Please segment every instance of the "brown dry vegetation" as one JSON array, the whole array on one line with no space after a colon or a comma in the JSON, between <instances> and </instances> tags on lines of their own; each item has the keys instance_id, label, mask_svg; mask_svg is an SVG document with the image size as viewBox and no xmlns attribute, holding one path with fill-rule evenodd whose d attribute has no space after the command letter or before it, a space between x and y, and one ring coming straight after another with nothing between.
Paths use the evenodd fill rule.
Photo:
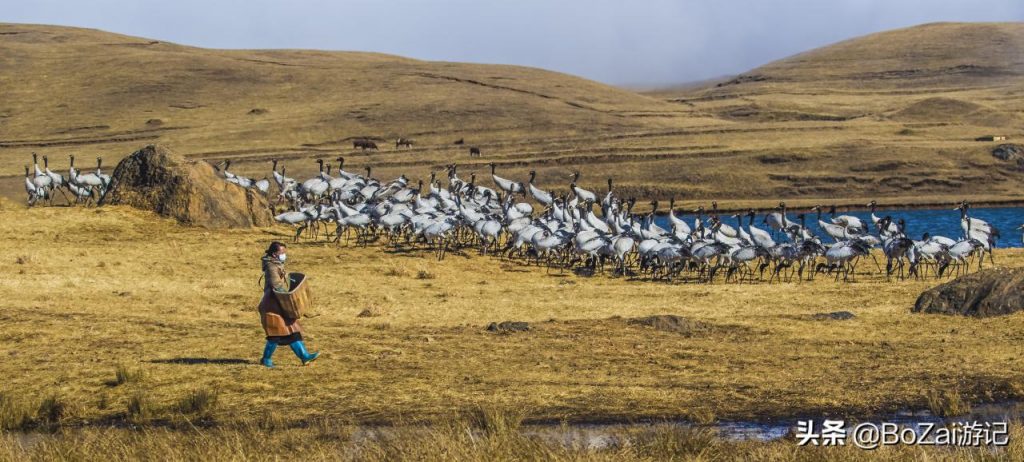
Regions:
<instances>
[{"instance_id":1,"label":"brown dry vegetation","mask_svg":"<svg viewBox=\"0 0 1024 462\"><path fill-rule=\"evenodd\" d=\"M20 195L19 174L31 151L50 154L56 168L66 169L66 154L106 155L109 163L148 143L159 142L180 153L211 159L233 158L236 171L261 179L269 171L269 158L281 157L295 177L312 172L314 158L346 155L352 171L371 164L382 178L405 174L416 180L450 162L464 163L463 172L486 172L485 162L498 162L504 176L523 179L534 168L542 187L565 190L570 170L583 169L582 186L603 190L605 176L614 176L623 196L646 198L674 196L690 201L715 199L764 205L779 198L864 204L870 197L901 204L948 202L967 197L977 201L1022 201L1022 178L1015 164L991 157L992 144L972 140L987 133L1021 137L1023 71L1017 58L1024 52L1024 25L994 24L933 24L866 36L769 64L716 86L639 94L558 73L519 67L430 62L369 53L304 51L208 50L90 30L47 26L1 25L0 174L7 195ZM353 152L350 140L361 136L380 139L381 152ZM451 145L459 137L484 151L483 159L469 159L465 147ZM396 151L392 142L398 135L417 139L414 148Z\"/></svg>"},{"instance_id":2,"label":"brown dry vegetation","mask_svg":"<svg viewBox=\"0 0 1024 462\"><path fill-rule=\"evenodd\" d=\"M287 228L203 232L126 207L27 209L0 198L0 231L4 237L1 313L5 341L0 343L0 428L50 432L0 436L0 459L57 458L265 459L295 455L331 459L501 459L514 452L527 459L760 459L764 460L973 458L980 454L908 448L879 452L797 450L789 440L765 444L730 442L673 427L633 436L633 445L599 451L533 438L518 423L683 419L698 422L818 415L875 416L906 407L953 414L975 403L1024 398L1024 314L985 320L909 313L917 294L935 281L884 282L873 270L844 285L825 278L803 284L669 284L555 273L489 257L453 254L438 263L429 252L394 252L307 242L291 246L289 267L311 275L319 316L305 320L310 344L325 356L305 369L282 347L272 371L255 364L263 342L255 307L260 295L258 257L269 240L290 237ZM351 171L372 164L376 176L426 176L440 165L458 161L467 175L493 159L506 177L521 178L536 168L540 185L564 189L570 170L583 168L583 185L600 191L604 176L613 175L623 196L729 200L724 207L757 206L785 197L795 206L825 199L861 205L871 198L904 205L958 200L1011 201L1024 199L1016 166L994 159L974 137L995 132L1020 137L1021 83L1021 24L938 24L861 38L774 63L716 87L640 95L569 76L528 68L426 62L368 53L205 50L87 30L44 26L0 26L0 191L16 196L21 166L33 150L50 156L61 171L66 154L107 156L107 164L145 144L158 142L193 157L234 160L238 171L258 178L268 171L270 157L284 158L293 177L311 172L313 157L346 154ZM416 147L399 152L383 140L381 153L353 153L350 138L413 136ZM486 332L489 322L529 321L529 332ZM396 425L393 436L367 440L361 429L373 424ZM486 154L474 164L451 141L462 137ZM1024 267L1024 251L999 251L998 264ZM847 321L815 320L814 313L850 310L857 316ZM1012 448L992 457L1020 461L1020 429ZM657 314L681 316L668 322L631 320ZM99 428L109 424L137 426L137 430ZM480 421L480 409L497 409Z\"/></svg>"},{"instance_id":3,"label":"brown dry vegetation","mask_svg":"<svg viewBox=\"0 0 1024 462\"><path fill-rule=\"evenodd\" d=\"M277 370L266 370L256 364L263 340L255 309L260 294L258 256L269 240L288 236L287 229L207 231L184 227L149 213L118 207L25 209L7 202L0 209L0 230L6 238L8 274L0 280L0 290L11 295L0 302L6 340L0 346L3 397L25 416L5 426L23 428L128 422L161 425L188 419L226 424L270 419L285 427L332 420L353 425L451 422L482 408L519 409L527 422L581 422L679 418L698 421L781 418L797 415L874 415L902 408L926 409L940 397L954 396L966 403L1024 398L1024 364L1020 355L1024 315L978 319L909 313L917 294L934 281L886 282L865 266L856 283L838 284L825 277L810 283L736 285L665 284L599 276L560 275L490 257L454 254L438 263L429 251L391 254L378 247L357 248L315 243L294 244L289 251L291 270L309 273L317 295L319 316L305 320L311 346L325 353L321 360L304 369L286 348L276 353ZM667 313L685 318L686 329L657 329L627 319ZM506 320L531 322L528 332L492 333L484 329L489 322ZM858 317L845 321L816 321L814 313L850 309ZM999 251L997 263L1010 266L1024 265L1024 252ZM377 317L360 317L366 307L376 307Z\"/></svg>"},{"instance_id":4,"label":"brown dry vegetation","mask_svg":"<svg viewBox=\"0 0 1024 462\"><path fill-rule=\"evenodd\" d=\"M711 431L663 425L615 430L603 435L610 444L597 447L585 432L568 431L563 435L522 425L515 412L507 413L482 412L479 416L455 420L431 427L410 426L372 430L350 425L320 422L298 430L247 422L234 428L190 428L183 430L145 428L140 430L108 429L71 430L27 438L0 434L0 460L20 461L83 460L229 461L242 460L354 460L377 461L414 460L475 461L661 461L665 460L734 461L861 461L874 460L897 461L1018 461L1024 459L1024 432L1019 425L1011 427L1009 445L996 451L961 448L898 445L866 452L851 445L839 447L799 447L789 439L769 442L722 440Z\"/></svg>"}]
</instances>

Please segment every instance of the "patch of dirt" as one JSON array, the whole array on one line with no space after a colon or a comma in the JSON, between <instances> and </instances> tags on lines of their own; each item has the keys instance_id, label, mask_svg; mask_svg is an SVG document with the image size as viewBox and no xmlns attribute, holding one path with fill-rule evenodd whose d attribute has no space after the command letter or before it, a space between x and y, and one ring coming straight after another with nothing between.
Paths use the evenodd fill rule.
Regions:
<instances>
[{"instance_id":1,"label":"patch of dirt","mask_svg":"<svg viewBox=\"0 0 1024 462\"><path fill-rule=\"evenodd\" d=\"M939 97L933 97L914 102L892 114L892 119L902 121L919 121L930 122L941 121L966 123L971 125L1000 127L1014 124L1019 120L1011 114L979 104L951 98Z\"/></svg>"},{"instance_id":2,"label":"patch of dirt","mask_svg":"<svg viewBox=\"0 0 1024 462\"><path fill-rule=\"evenodd\" d=\"M362 310L357 316L361 318L375 317L379 317L383 316L387 313L383 308L375 306L371 306Z\"/></svg>"},{"instance_id":3,"label":"patch of dirt","mask_svg":"<svg viewBox=\"0 0 1024 462\"><path fill-rule=\"evenodd\" d=\"M174 218L184 224L212 228L226 228L268 226L273 223L268 202L263 196L250 189L245 189L225 181L217 175L210 164L202 161L189 161L161 146L149 145L123 159L113 171L111 187L100 201L100 205L117 204L153 211L161 215Z\"/></svg>"},{"instance_id":4,"label":"patch of dirt","mask_svg":"<svg viewBox=\"0 0 1024 462\"><path fill-rule=\"evenodd\" d=\"M528 322L509 321L505 321L500 323L494 322L490 323L487 327L486 330L490 332L504 333L517 332L523 332L532 330Z\"/></svg>"},{"instance_id":5,"label":"patch of dirt","mask_svg":"<svg viewBox=\"0 0 1024 462\"><path fill-rule=\"evenodd\" d=\"M81 132L85 131L106 130L112 128L108 125L93 125L95 126L90 126L74 127L61 130L54 132L56 134L64 134Z\"/></svg>"},{"instance_id":6,"label":"patch of dirt","mask_svg":"<svg viewBox=\"0 0 1024 462\"><path fill-rule=\"evenodd\" d=\"M196 109L204 107L204 105L192 102L184 102L182 103L177 103L169 105L169 107L179 109Z\"/></svg>"},{"instance_id":7,"label":"patch of dirt","mask_svg":"<svg viewBox=\"0 0 1024 462\"><path fill-rule=\"evenodd\" d=\"M816 320L847 320L852 319L856 317L852 312L846 311L835 311L837 312L821 313L816 313L812 315L812 318Z\"/></svg>"},{"instance_id":8,"label":"patch of dirt","mask_svg":"<svg viewBox=\"0 0 1024 462\"><path fill-rule=\"evenodd\" d=\"M849 171L856 172L888 172L905 168L911 165L910 163L904 161L900 161L885 161L877 163L872 163L863 165L851 166Z\"/></svg>"},{"instance_id":9,"label":"patch of dirt","mask_svg":"<svg viewBox=\"0 0 1024 462\"><path fill-rule=\"evenodd\" d=\"M687 336L700 332L706 331L710 328L707 324L697 321L690 320L676 315L654 315L643 317L627 319L627 324L635 326L640 326L656 330L681 334Z\"/></svg>"},{"instance_id":10,"label":"patch of dirt","mask_svg":"<svg viewBox=\"0 0 1024 462\"><path fill-rule=\"evenodd\" d=\"M780 154L776 155L762 155L755 158L762 164L771 165L794 162L804 161L808 159L803 156L795 154Z\"/></svg>"},{"instance_id":11,"label":"patch of dirt","mask_svg":"<svg viewBox=\"0 0 1024 462\"><path fill-rule=\"evenodd\" d=\"M1024 268L994 268L967 275L925 291L920 295L911 312L922 313L957 314L966 316L985 317L1007 315L1024 309Z\"/></svg>"}]
</instances>

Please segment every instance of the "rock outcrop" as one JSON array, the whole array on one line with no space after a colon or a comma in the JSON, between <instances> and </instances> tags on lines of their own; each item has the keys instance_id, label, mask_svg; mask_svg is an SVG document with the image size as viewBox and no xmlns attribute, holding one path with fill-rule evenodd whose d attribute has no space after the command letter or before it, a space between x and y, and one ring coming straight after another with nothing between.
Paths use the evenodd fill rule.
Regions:
<instances>
[{"instance_id":1,"label":"rock outcrop","mask_svg":"<svg viewBox=\"0 0 1024 462\"><path fill-rule=\"evenodd\" d=\"M217 174L211 165L203 161L188 160L161 146L149 145L125 158L118 164L112 175L112 186L100 201L101 205L129 205L140 209L151 210L161 215L174 218L183 224L211 228L263 227L271 225L273 220L267 200L254 190L249 190L227 182Z\"/></svg>"},{"instance_id":2,"label":"rock outcrop","mask_svg":"<svg viewBox=\"0 0 1024 462\"><path fill-rule=\"evenodd\" d=\"M983 317L1006 315L1024 309L1024 268L1009 269L1005 268L994 268L961 277L923 292L919 297L912 311L927 313L956 314L968 316Z\"/></svg>"},{"instance_id":3,"label":"rock outcrop","mask_svg":"<svg viewBox=\"0 0 1024 462\"><path fill-rule=\"evenodd\" d=\"M1004 161L1024 158L1024 146L1017 144L1001 144L992 149L992 155L997 158Z\"/></svg>"}]
</instances>

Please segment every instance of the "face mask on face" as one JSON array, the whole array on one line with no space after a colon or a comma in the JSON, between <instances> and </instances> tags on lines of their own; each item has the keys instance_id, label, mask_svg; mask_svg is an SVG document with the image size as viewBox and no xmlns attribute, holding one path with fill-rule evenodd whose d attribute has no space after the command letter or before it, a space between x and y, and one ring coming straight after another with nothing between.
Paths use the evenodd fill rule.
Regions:
<instances>
[{"instance_id":1,"label":"face mask on face","mask_svg":"<svg viewBox=\"0 0 1024 462\"><path fill-rule=\"evenodd\" d=\"M278 257L277 257L280 262L285 262L286 260L286 254L279 254Z\"/></svg>"}]
</instances>

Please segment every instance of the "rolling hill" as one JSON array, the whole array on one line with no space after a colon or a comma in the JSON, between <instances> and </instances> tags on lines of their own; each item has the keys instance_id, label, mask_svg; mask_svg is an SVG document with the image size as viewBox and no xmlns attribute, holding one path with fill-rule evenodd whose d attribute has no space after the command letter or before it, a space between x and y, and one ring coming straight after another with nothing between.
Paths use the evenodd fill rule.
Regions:
<instances>
[{"instance_id":1,"label":"rolling hill","mask_svg":"<svg viewBox=\"0 0 1024 462\"><path fill-rule=\"evenodd\" d=\"M160 143L186 155L214 160L232 159L234 170L259 178L269 173L269 159L280 158L297 177L313 172L315 158L347 157L346 169L372 166L376 175L423 178L456 161L465 175L488 172L487 162L497 163L503 176L523 179L534 169L542 186L565 192L570 171L583 170L583 186L601 190L606 176L614 176L621 194L643 199L676 197L692 203L713 199L730 200L731 206L766 205L774 201L862 203L866 197L893 203L936 203L966 197L991 201L1023 201L1021 174L1016 164L991 157L992 144L973 141L978 136L997 133L1019 138L1024 110L1024 24L930 24L857 38L774 62L724 81L640 94L555 72L515 66L430 62L373 53L296 50L211 50L91 30L55 26L0 24L0 174L5 195L20 196L22 167L34 152L49 155L57 170L66 170L67 155L104 156L108 165L145 144ZM364 152L352 149L353 138L376 139L382 150ZM452 141L461 138L484 152L474 159ZM394 138L415 138L413 149L395 149Z\"/></svg>"}]
</instances>

